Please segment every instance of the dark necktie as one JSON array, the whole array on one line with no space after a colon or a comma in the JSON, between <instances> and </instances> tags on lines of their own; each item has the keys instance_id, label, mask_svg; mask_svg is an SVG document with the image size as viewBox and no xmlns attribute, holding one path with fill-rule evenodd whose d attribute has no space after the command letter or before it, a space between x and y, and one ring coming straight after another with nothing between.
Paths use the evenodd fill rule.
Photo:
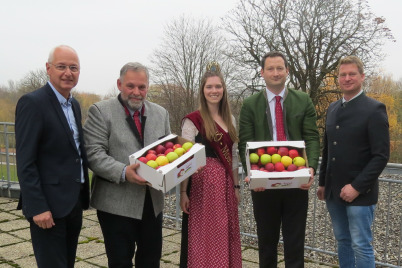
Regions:
<instances>
[{"instance_id":1,"label":"dark necktie","mask_svg":"<svg viewBox=\"0 0 402 268\"><path fill-rule=\"evenodd\" d=\"M140 114L140 113L137 109L137 112L136 110L133 116L134 121L140 136L141 140L143 139L142 136L142 130L141 123L139 118Z\"/></svg>"},{"instance_id":2,"label":"dark necktie","mask_svg":"<svg viewBox=\"0 0 402 268\"><path fill-rule=\"evenodd\" d=\"M286 141L286 137L284 129L283 116L283 114L281 104L281 96L275 96L276 100L275 109L276 129L277 141Z\"/></svg>"}]
</instances>

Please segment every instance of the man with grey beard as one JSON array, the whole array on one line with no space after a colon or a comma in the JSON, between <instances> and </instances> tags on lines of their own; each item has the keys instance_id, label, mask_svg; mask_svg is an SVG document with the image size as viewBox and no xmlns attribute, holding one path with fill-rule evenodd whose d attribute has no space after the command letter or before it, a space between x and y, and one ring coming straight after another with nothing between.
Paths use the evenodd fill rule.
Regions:
<instances>
[{"instance_id":1,"label":"man with grey beard","mask_svg":"<svg viewBox=\"0 0 402 268\"><path fill-rule=\"evenodd\" d=\"M122 67L117 84L120 93L117 97L93 104L88 111L88 118L84 126L84 133L90 169L93 170L91 206L97 209L97 214L104 238L109 267L132 267L135 252L135 267L159 267L162 247L162 212L164 198L162 192L149 187L146 180L136 173L139 164L129 165L129 155L156 141L163 136L170 134L169 114L164 108L146 100L149 84L149 74L147 68L141 64L129 62Z\"/></svg>"}]
</instances>

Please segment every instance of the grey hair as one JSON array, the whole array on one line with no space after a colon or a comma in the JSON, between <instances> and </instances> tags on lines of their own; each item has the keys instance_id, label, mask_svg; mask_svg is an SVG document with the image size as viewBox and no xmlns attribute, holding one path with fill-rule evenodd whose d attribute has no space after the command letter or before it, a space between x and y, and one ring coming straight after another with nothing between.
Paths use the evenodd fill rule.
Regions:
<instances>
[{"instance_id":1,"label":"grey hair","mask_svg":"<svg viewBox=\"0 0 402 268\"><path fill-rule=\"evenodd\" d=\"M71 47L67 45L60 45L55 47L50 51L48 59L48 63L52 63L54 58L54 53L56 49L61 48L66 48L72 50L75 54L79 55L78 54L75 49L74 49Z\"/></svg>"},{"instance_id":2,"label":"grey hair","mask_svg":"<svg viewBox=\"0 0 402 268\"><path fill-rule=\"evenodd\" d=\"M145 72L147 79L148 85L149 83L149 73L148 68L140 63L136 62L129 62L122 67L120 71L120 80L123 81L123 79L126 73L130 70L136 72L141 72L141 71Z\"/></svg>"}]
</instances>

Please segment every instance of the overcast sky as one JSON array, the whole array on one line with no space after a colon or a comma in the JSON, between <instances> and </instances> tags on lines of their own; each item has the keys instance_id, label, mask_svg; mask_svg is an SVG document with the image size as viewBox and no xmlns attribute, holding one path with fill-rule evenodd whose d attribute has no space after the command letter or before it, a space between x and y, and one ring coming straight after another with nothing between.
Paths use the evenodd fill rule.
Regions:
<instances>
[{"instance_id":1,"label":"overcast sky","mask_svg":"<svg viewBox=\"0 0 402 268\"><path fill-rule=\"evenodd\" d=\"M59 44L68 44L77 50L81 63L81 73L77 89L82 92L105 94L115 88L120 68L129 61L138 61L146 65L150 63L149 58L155 48L159 47L164 31L164 26L175 18L185 14L195 17L207 17L219 23L221 18L236 6L237 0L76 0L66 1L44 0L1 0L0 17L0 85L7 86L9 80L18 81L31 71L44 68L50 49ZM386 43L385 52L389 55L382 64L385 73L392 74L394 79L402 79L402 69L400 65L402 58L402 27L400 27L402 4L402 0L369 0L372 10L376 15L385 17L388 25L397 40L396 43Z\"/></svg>"}]
</instances>

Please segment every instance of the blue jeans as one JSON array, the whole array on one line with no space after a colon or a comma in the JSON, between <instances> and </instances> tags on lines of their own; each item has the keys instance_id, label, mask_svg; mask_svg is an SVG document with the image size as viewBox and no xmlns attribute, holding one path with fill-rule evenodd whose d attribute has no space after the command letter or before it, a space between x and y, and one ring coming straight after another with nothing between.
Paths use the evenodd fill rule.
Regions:
<instances>
[{"instance_id":1,"label":"blue jeans","mask_svg":"<svg viewBox=\"0 0 402 268\"><path fill-rule=\"evenodd\" d=\"M339 263L341 268L350 268L354 267L361 268L375 268L375 261L373 248L371 244L372 240L372 234L371 227L373 220L375 205L365 206L347 206L331 199L326 201L327 207L331 217L335 237L338 244L338 253Z\"/></svg>"}]
</instances>

